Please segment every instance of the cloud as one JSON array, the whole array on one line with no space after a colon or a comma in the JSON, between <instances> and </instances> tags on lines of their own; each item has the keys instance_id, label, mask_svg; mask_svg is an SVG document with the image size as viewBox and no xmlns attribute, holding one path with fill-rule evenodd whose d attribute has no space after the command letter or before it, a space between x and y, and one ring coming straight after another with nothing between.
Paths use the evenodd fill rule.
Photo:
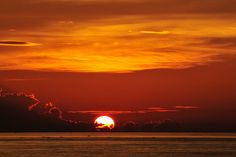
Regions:
<instances>
[{"instance_id":1,"label":"cloud","mask_svg":"<svg viewBox=\"0 0 236 157\"><path fill-rule=\"evenodd\" d=\"M146 109L140 110L118 110L110 111L106 110L102 111L96 110L76 111L68 111L68 113L75 114L82 114L99 115L103 115L105 114L110 115L114 115L131 114L139 114L156 113L171 113L180 112L187 109L197 109L200 107L194 106L189 106L185 105L187 106L183 106L165 107L150 107Z\"/></svg>"},{"instance_id":2,"label":"cloud","mask_svg":"<svg viewBox=\"0 0 236 157\"><path fill-rule=\"evenodd\" d=\"M205 36L221 34L222 30L227 30L236 10L234 5L230 5L234 0L225 1L217 0L153 0L119 0L117 1L105 0L100 1L96 0L71 0L67 1L63 0L36 0L32 1L24 0L20 2L16 0L10 0L0 4L0 22L0 33L3 39L8 39L13 41L0 41L1 60L0 69L4 70L9 69L34 70L92 72L130 72L138 70L165 68L186 68L198 65L207 64L213 61L212 57L224 52L229 53L228 49L224 51L209 46L207 50L188 43L198 42L192 38ZM226 35L231 35L236 33L232 31L227 31ZM43 46L36 46L40 42ZM232 21L230 27L234 27ZM36 43L27 42L25 41L31 41Z\"/></svg>"},{"instance_id":3,"label":"cloud","mask_svg":"<svg viewBox=\"0 0 236 157\"><path fill-rule=\"evenodd\" d=\"M234 48L235 50L236 46L236 36L231 36L233 37L207 37L202 39L205 40L201 43L199 44L204 45L211 46L215 46L223 48Z\"/></svg>"},{"instance_id":4,"label":"cloud","mask_svg":"<svg viewBox=\"0 0 236 157\"><path fill-rule=\"evenodd\" d=\"M217 16L220 14L231 14L231 18L236 11L236 6L231 4L235 4L236 0L229 0L225 1L219 0L154 0L143 0L135 1L133 0L115 1L108 0L104 1L85 1L81 0L77 1L72 0L68 1L62 1L40 0L32 1L24 0L20 2L16 0L9 0L1 3L0 10L1 17L1 21L6 21L0 23L0 28L10 29L40 27L53 21L73 21L82 22L90 20L94 20L114 17L121 16L155 16L162 19L171 18L175 18L179 15L203 15L207 14L211 16ZM225 16L229 18L230 16Z\"/></svg>"},{"instance_id":5,"label":"cloud","mask_svg":"<svg viewBox=\"0 0 236 157\"><path fill-rule=\"evenodd\" d=\"M170 119L167 119L163 120L152 122L154 121L152 121L142 124L137 123L130 121L127 122L117 128L118 131L139 131L144 132L146 131L151 132L172 131L180 131L182 129L182 125L176 121Z\"/></svg>"},{"instance_id":6,"label":"cloud","mask_svg":"<svg viewBox=\"0 0 236 157\"><path fill-rule=\"evenodd\" d=\"M150 107L146 109L142 110L125 110L109 111L97 111L92 110L82 111L68 111L68 113L75 114L84 114L101 115L105 114L110 115L114 115L131 114L139 114L156 113L167 113L178 112L184 109L194 109L199 107L191 106L175 106L174 108L170 107L171 108L157 107Z\"/></svg>"},{"instance_id":7,"label":"cloud","mask_svg":"<svg viewBox=\"0 0 236 157\"><path fill-rule=\"evenodd\" d=\"M2 81L13 82L26 81L38 81L47 80L47 78L8 78L6 79L2 79Z\"/></svg>"},{"instance_id":8,"label":"cloud","mask_svg":"<svg viewBox=\"0 0 236 157\"><path fill-rule=\"evenodd\" d=\"M170 31L140 31L140 33L144 34L148 34L159 35L167 35L171 33Z\"/></svg>"},{"instance_id":9,"label":"cloud","mask_svg":"<svg viewBox=\"0 0 236 157\"><path fill-rule=\"evenodd\" d=\"M200 107L194 106L175 106L176 109L198 109Z\"/></svg>"},{"instance_id":10,"label":"cloud","mask_svg":"<svg viewBox=\"0 0 236 157\"><path fill-rule=\"evenodd\" d=\"M151 112L164 112L162 113L169 112L178 112L179 110L174 109L170 108L156 107L152 107L148 108L150 111Z\"/></svg>"},{"instance_id":11,"label":"cloud","mask_svg":"<svg viewBox=\"0 0 236 157\"><path fill-rule=\"evenodd\" d=\"M80 114L89 114L96 115L107 114L111 115L122 114L129 114L137 112L135 111L97 111L89 110L91 111L88 110L86 111L68 111L68 113L75 114L79 113Z\"/></svg>"},{"instance_id":12,"label":"cloud","mask_svg":"<svg viewBox=\"0 0 236 157\"><path fill-rule=\"evenodd\" d=\"M43 103L37 99L34 95L28 95L24 93L18 93L6 92L0 89L0 112L1 116L0 123L2 124L0 127L0 131L74 131L80 131L90 129L91 132L93 128L90 124L84 124L69 120L63 118L63 113L61 109L51 103Z\"/></svg>"},{"instance_id":13,"label":"cloud","mask_svg":"<svg viewBox=\"0 0 236 157\"><path fill-rule=\"evenodd\" d=\"M57 107L51 103L45 103L47 104L42 103L32 94L33 95L28 95L24 93L13 93L5 92L1 89L0 93L1 103L1 104L5 105L9 105L9 106L19 103L18 100L20 100L22 104L22 106L18 106L23 110L27 111L33 111L40 115L44 115L55 116L56 119L62 119L62 111ZM57 110L59 114L56 116L53 114L52 114L54 110ZM13 107L15 106L11 106ZM10 104L7 104L8 103Z\"/></svg>"},{"instance_id":14,"label":"cloud","mask_svg":"<svg viewBox=\"0 0 236 157\"><path fill-rule=\"evenodd\" d=\"M40 44L35 43L20 41L13 41L3 40L1 41L0 42L0 46L25 46L23 47L30 46L36 46Z\"/></svg>"}]
</instances>

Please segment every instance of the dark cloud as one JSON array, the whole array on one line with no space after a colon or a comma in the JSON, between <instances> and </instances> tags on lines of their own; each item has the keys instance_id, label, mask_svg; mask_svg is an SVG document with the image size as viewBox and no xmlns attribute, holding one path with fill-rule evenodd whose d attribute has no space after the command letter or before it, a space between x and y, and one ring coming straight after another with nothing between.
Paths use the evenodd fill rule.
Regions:
<instances>
[{"instance_id":1,"label":"dark cloud","mask_svg":"<svg viewBox=\"0 0 236 157\"><path fill-rule=\"evenodd\" d=\"M172 119L163 119L165 120L153 121L152 121L144 123L138 123L131 121L124 123L116 128L114 129L117 131L128 131L153 132L233 132L236 130L235 126L219 125L200 124L196 124L184 123L176 121Z\"/></svg>"},{"instance_id":2,"label":"dark cloud","mask_svg":"<svg viewBox=\"0 0 236 157\"><path fill-rule=\"evenodd\" d=\"M0 42L0 46L34 46L39 44L29 42L21 41L13 41L1 40Z\"/></svg>"},{"instance_id":3,"label":"dark cloud","mask_svg":"<svg viewBox=\"0 0 236 157\"><path fill-rule=\"evenodd\" d=\"M182 124L173 120L169 119L164 119L166 120L162 120L155 122L148 122L143 124L137 123L130 121L127 122L123 124L117 128L115 129L118 131L135 131L146 132L144 131L152 132L156 132L156 131L160 132L165 131L183 131L184 129L188 130L185 128L183 128Z\"/></svg>"},{"instance_id":4,"label":"dark cloud","mask_svg":"<svg viewBox=\"0 0 236 157\"><path fill-rule=\"evenodd\" d=\"M38 100L34 95L27 95L23 93L14 93L4 92L1 88L0 93L0 131L87 131L93 131L93 126L89 124L78 123L74 121L64 119L63 116L62 111L57 107L51 103L43 103Z\"/></svg>"},{"instance_id":5,"label":"dark cloud","mask_svg":"<svg viewBox=\"0 0 236 157\"><path fill-rule=\"evenodd\" d=\"M15 41L0 41L0 44L7 45L24 45L29 44L27 42Z\"/></svg>"}]
</instances>

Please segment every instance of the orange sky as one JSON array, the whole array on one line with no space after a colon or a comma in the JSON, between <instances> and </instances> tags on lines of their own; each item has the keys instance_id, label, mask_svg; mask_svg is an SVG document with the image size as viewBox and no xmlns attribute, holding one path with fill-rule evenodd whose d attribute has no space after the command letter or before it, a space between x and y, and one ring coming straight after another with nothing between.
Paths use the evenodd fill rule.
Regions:
<instances>
[{"instance_id":1,"label":"orange sky","mask_svg":"<svg viewBox=\"0 0 236 157\"><path fill-rule=\"evenodd\" d=\"M226 114L236 104L235 95L236 86L235 81L236 29L236 0L115 0L8 0L0 3L0 86L14 90L34 93L46 101L52 101L70 111L83 111L88 114L97 114L104 110L112 114L123 113L133 113L138 114L152 111L155 109L154 113L166 112L170 113L179 110L177 106L182 106L181 111L199 109L206 107L205 113L212 109L216 110L213 117L217 117L218 111L225 109Z\"/></svg>"},{"instance_id":2,"label":"orange sky","mask_svg":"<svg viewBox=\"0 0 236 157\"><path fill-rule=\"evenodd\" d=\"M7 69L61 71L92 72L128 72L147 69L172 68L171 69L192 67L193 66L207 64L211 62L222 60L222 55L235 54L235 49L234 45L236 33L235 11L234 0L230 0L226 2L219 0L212 1L210 0L186 0L182 1L176 0L122 0L116 1L102 0L93 0L89 1L83 0L60 0L55 1L47 0L24 1L10 0L1 4L0 9L1 17L0 31L1 37L0 43L1 57L0 69L3 70Z\"/></svg>"}]
</instances>

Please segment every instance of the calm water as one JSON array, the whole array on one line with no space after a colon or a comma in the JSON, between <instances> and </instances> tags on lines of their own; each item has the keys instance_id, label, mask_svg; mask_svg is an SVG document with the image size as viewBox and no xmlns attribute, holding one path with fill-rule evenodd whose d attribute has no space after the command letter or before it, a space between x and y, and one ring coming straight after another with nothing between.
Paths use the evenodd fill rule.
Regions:
<instances>
[{"instance_id":1,"label":"calm water","mask_svg":"<svg viewBox=\"0 0 236 157\"><path fill-rule=\"evenodd\" d=\"M0 157L89 157L93 156L100 157L214 157L236 157L236 134L229 134L219 133L215 134L205 133L0 133Z\"/></svg>"}]
</instances>

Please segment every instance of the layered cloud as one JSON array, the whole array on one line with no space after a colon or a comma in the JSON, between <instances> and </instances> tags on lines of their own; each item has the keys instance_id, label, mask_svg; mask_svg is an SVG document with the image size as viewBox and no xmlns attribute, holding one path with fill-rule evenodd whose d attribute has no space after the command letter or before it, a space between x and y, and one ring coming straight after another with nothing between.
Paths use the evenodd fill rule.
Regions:
<instances>
[{"instance_id":1,"label":"layered cloud","mask_svg":"<svg viewBox=\"0 0 236 157\"><path fill-rule=\"evenodd\" d=\"M33 70L62 71L91 72L129 72L138 70L166 68L176 69L187 68L220 60L222 55L235 54L232 40L236 37L235 9L235 0L224 1L220 0L153 0L121 0L117 1L105 0L100 1L96 0L89 1L83 0L76 1L72 0L67 1L61 0L40 0L32 1L24 0L20 2L15 0L9 0L1 4L0 9L0 21L0 30L2 41L0 41L0 56L2 60L0 68L2 70L10 69Z\"/></svg>"}]
</instances>

